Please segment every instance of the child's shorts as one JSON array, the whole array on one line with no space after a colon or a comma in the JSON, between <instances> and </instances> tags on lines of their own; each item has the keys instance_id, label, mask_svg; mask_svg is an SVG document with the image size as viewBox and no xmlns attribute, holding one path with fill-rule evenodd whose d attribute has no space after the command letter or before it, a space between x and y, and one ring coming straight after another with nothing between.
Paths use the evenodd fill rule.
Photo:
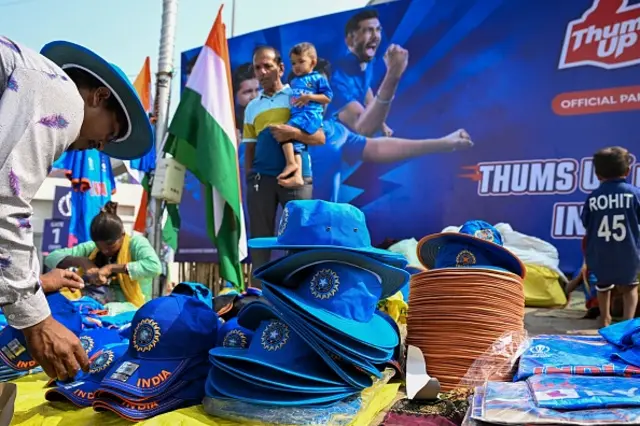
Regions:
<instances>
[{"instance_id":1,"label":"child's shorts","mask_svg":"<svg viewBox=\"0 0 640 426\"><path fill-rule=\"evenodd\" d=\"M636 280L636 282L628 284L605 284L597 283L596 286L596 290L599 292L607 292L612 290L617 287L637 287L639 283Z\"/></svg>"}]
</instances>

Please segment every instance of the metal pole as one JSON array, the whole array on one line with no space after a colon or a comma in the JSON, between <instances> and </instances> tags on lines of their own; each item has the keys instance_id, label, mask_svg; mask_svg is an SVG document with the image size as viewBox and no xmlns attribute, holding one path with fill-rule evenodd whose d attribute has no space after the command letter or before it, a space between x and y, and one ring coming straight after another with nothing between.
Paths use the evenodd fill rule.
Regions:
<instances>
[{"instance_id":1,"label":"metal pole","mask_svg":"<svg viewBox=\"0 0 640 426\"><path fill-rule=\"evenodd\" d=\"M155 129L156 163L163 157L163 146L168 127L171 84L173 72L173 65L178 4L178 0L163 0L162 25L161 29L158 66L156 77L156 92L154 110L156 121ZM160 254L162 250L162 200L150 199L148 216L153 218L149 235L149 239L152 243L156 253ZM161 281L158 277L154 279L153 290L154 297L162 296Z\"/></svg>"},{"instance_id":2,"label":"metal pole","mask_svg":"<svg viewBox=\"0 0 640 426\"><path fill-rule=\"evenodd\" d=\"M234 37L235 35L236 12L236 0L233 0L232 3L232 11L231 30L231 37Z\"/></svg>"}]
</instances>

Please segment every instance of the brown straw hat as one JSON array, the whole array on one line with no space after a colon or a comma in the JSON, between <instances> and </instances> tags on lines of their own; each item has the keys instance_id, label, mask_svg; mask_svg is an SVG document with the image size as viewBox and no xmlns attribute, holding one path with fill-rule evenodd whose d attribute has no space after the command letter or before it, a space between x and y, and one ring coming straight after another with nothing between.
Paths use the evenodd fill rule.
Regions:
<instances>
[{"instance_id":1,"label":"brown straw hat","mask_svg":"<svg viewBox=\"0 0 640 426\"><path fill-rule=\"evenodd\" d=\"M515 332L522 333L524 329L524 294L522 277L508 271L485 268L444 268L425 271L412 275L411 282L407 325L408 329L407 343L416 346L423 351L429 374L439 380L443 391L448 391L460 386L461 381L475 361L483 356L497 340L507 332ZM499 368L491 379L498 380L510 380L509 368Z\"/></svg>"}]
</instances>

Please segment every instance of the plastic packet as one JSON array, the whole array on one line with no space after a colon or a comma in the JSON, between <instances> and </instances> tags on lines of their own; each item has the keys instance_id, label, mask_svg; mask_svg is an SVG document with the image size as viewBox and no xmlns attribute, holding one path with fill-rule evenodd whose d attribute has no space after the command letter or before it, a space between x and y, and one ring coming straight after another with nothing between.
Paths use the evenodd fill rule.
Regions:
<instances>
[{"instance_id":1,"label":"plastic packet","mask_svg":"<svg viewBox=\"0 0 640 426\"><path fill-rule=\"evenodd\" d=\"M511 381L516 363L522 354L528 349L530 342L527 331L523 330L516 332L509 332L505 333L492 344L486 352L475 360L459 383L459 387L470 388L480 386L489 381Z\"/></svg>"}]
</instances>

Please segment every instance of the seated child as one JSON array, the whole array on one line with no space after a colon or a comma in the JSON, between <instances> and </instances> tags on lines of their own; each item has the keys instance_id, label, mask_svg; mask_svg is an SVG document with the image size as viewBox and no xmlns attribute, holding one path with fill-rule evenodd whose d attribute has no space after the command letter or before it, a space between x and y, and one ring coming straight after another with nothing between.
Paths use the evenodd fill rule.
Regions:
<instances>
[{"instance_id":1,"label":"seated child","mask_svg":"<svg viewBox=\"0 0 640 426\"><path fill-rule=\"evenodd\" d=\"M325 106L330 102L333 94L326 77L314 70L318 60L315 47L310 43L299 43L290 50L290 59L295 77L290 83L293 94L291 98L291 115L288 124L310 134L317 132L322 125ZM278 177L278 183L284 187L295 187L304 185L302 176L301 151L307 149L304 144L294 141L281 143L286 163L284 170Z\"/></svg>"}]
</instances>

